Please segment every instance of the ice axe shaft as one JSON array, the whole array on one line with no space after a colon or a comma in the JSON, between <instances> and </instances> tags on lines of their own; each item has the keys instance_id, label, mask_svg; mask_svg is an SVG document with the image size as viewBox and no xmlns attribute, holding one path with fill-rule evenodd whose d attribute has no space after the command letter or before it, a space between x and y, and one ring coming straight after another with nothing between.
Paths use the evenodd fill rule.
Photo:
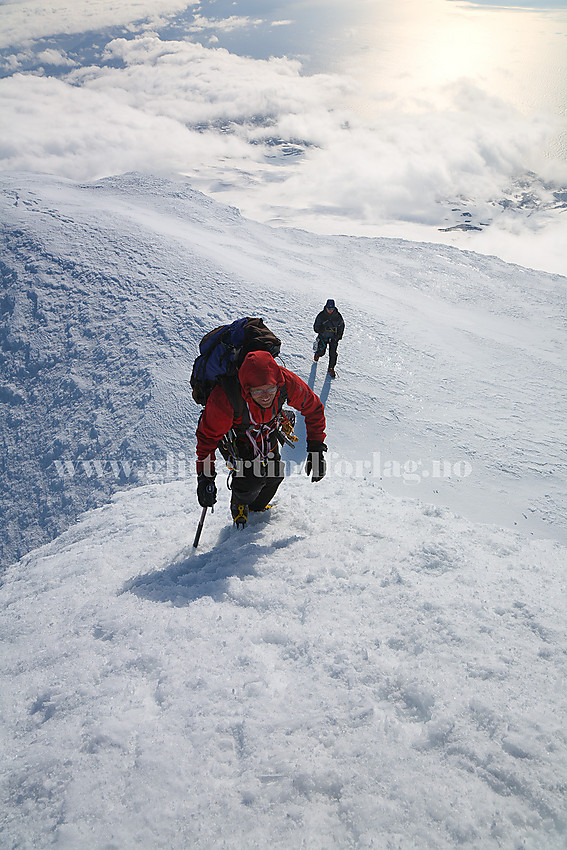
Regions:
<instances>
[{"instance_id":1,"label":"ice axe shaft","mask_svg":"<svg viewBox=\"0 0 567 850\"><path fill-rule=\"evenodd\" d=\"M207 506L204 506L201 515L197 528L193 544L193 548L197 548L200 538L208 508Z\"/></svg>"}]
</instances>

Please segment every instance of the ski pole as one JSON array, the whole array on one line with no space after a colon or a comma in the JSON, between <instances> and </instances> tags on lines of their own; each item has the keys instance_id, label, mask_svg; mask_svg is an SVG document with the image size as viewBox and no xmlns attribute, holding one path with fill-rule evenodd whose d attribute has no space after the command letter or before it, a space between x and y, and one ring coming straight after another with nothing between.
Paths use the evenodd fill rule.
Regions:
<instances>
[{"instance_id":1,"label":"ski pole","mask_svg":"<svg viewBox=\"0 0 567 850\"><path fill-rule=\"evenodd\" d=\"M197 548L200 538L204 523L208 506L204 506L201 515L197 528L193 544L193 548Z\"/></svg>"}]
</instances>

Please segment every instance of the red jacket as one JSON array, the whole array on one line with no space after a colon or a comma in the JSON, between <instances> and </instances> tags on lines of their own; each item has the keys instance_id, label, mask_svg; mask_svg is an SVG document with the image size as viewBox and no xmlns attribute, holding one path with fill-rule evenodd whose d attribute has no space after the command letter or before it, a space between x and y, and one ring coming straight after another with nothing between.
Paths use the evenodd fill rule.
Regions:
<instances>
[{"instance_id":1,"label":"red jacket","mask_svg":"<svg viewBox=\"0 0 567 850\"><path fill-rule=\"evenodd\" d=\"M305 418L307 439L324 442L326 436L324 407L321 401L302 379L292 372L278 365L270 354L261 351L248 354L239 370L238 375L243 397L248 406L252 418L255 423L269 423L278 412L279 391L285 387L289 405L299 411ZM233 407L222 387L217 385L211 393L200 419L197 431L197 474L203 471L204 461L208 458L207 471L214 471L215 451L220 440L233 426L241 423L243 417L236 417ZM271 408L263 408L255 403L250 394L250 387L270 385L279 387Z\"/></svg>"}]
</instances>

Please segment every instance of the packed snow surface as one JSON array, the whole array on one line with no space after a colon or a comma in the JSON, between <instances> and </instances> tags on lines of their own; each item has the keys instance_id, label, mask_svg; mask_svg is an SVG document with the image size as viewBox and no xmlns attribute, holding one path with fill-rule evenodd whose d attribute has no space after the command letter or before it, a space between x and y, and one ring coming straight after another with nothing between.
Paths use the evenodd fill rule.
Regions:
<instances>
[{"instance_id":1,"label":"packed snow surface","mask_svg":"<svg viewBox=\"0 0 567 850\"><path fill-rule=\"evenodd\" d=\"M393 240L319 236L256 225L179 183L134 175L81 185L30 175L3 176L0 181L3 229L1 318L4 563L53 537L3 571L0 591L2 651L0 702L5 728L0 738L2 848L206 850L210 848L343 848L560 850L566 843L565 455L565 280L455 249ZM219 474L219 503L207 516L199 549L190 546L200 513L193 477L195 410L187 382L199 339L209 328L243 315L260 315L281 338L284 363L303 377L327 403L329 474L315 485L303 473L305 431L299 421L300 445L285 453L288 475L271 510L237 533L230 525L224 475ZM335 298L347 324L335 382L312 362L312 321L328 296Z\"/></svg>"},{"instance_id":2,"label":"packed snow surface","mask_svg":"<svg viewBox=\"0 0 567 850\"><path fill-rule=\"evenodd\" d=\"M277 506L239 533L227 526L227 495L207 520L200 549L190 551L197 516L192 482L145 487L116 496L112 504L89 513L81 523L10 570L3 588L2 712L6 733L2 743L4 848L176 848L426 848L565 848L565 813L565 549L551 540L524 542L513 533L467 522L444 510L389 496L379 486L333 479L314 486L296 475L283 486Z\"/></svg>"}]
</instances>

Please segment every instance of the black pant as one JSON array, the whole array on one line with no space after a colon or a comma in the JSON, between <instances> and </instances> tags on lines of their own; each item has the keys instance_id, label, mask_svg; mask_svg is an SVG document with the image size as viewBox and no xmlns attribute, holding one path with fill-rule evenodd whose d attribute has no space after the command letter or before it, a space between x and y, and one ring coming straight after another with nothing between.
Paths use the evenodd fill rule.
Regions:
<instances>
[{"instance_id":1,"label":"black pant","mask_svg":"<svg viewBox=\"0 0 567 850\"><path fill-rule=\"evenodd\" d=\"M320 336L318 338L318 345L316 353L320 359L326 352L327 347L327 343L329 347L329 369L333 369L336 365L338 353L337 354L338 340L334 339L325 339Z\"/></svg>"},{"instance_id":2,"label":"black pant","mask_svg":"<svg viewBox=\"0 0 567 850\"><path fill-rule=\"evenodd\" d=\"M231 481L232 498L230 503L248 505L251 510L263 510L270 502L284 478L283 467L278 445L269 454L273 456L268 458L264 465L258 460L239 460Z\"/></svg>"}]
</instances>

